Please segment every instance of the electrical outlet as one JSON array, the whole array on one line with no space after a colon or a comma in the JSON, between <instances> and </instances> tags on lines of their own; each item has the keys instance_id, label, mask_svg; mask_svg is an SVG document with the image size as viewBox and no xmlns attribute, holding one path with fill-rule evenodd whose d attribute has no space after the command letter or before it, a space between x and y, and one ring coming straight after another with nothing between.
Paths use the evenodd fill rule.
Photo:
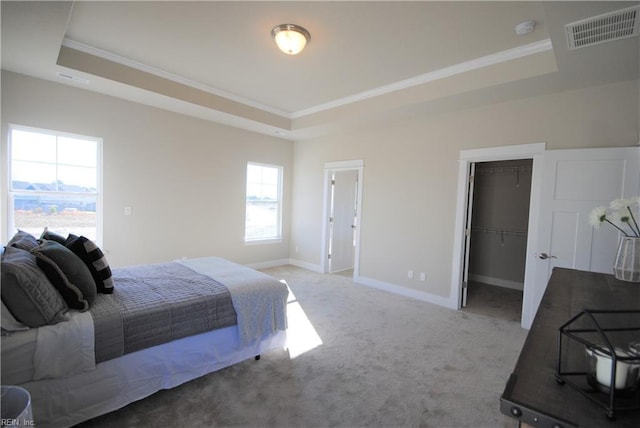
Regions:
<instances>
[{"instance_id":1,"label":"electrical outlet","mask_svg":"<svg viewBox=\"0 0 640 428\"><path fill-rule=\"evenodd\" d=\"M413 279L413 274L414 276L413 270L408 270L407 276L409 279Z\"/></svg>"},{"instance_id":2,"label":"electrical outlet","mask_svg":"<svg viewBox=\"0 0 640 428\"><path fill-rule=\"evenodd\" d=\"M425 272L421 272L420 275L420 281L425 281L426 279L426 274Z\"/></svg>"}]
</instances>

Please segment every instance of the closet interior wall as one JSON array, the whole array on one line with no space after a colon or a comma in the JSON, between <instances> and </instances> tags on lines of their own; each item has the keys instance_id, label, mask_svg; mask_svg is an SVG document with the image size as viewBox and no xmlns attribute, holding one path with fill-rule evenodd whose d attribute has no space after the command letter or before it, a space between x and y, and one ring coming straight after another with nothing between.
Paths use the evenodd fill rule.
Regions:
<instances>
[{"instance_id":1,"label":"closet interior wall","mask_svg":"<svg viewBox=\"0 0 640 428\"><path fill-rule=\"evenodd\" d=\"M486 162L477 163L475 170L471 233L469 271L469 280L494 285L523 290L526 256L528 217L531 191L532 159Z\"/></svg>"}]
</instances>

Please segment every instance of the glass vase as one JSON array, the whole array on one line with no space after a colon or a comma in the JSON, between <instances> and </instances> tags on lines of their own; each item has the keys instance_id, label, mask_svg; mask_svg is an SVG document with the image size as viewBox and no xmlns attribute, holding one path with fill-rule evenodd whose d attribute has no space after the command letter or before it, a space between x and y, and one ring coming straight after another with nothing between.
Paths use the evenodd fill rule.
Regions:
<instances>
[{"instance_id":1,"label":"glass vase","mask_svg":"<svg viewBox=\"0 0 640 428\"><path fill-rule=\"evenodd\" d=\"M614 275L617 279L630 282L640 282L640 238L636 237L622 237L620 241L614 264Z\"/></svg>"}]
</instances>

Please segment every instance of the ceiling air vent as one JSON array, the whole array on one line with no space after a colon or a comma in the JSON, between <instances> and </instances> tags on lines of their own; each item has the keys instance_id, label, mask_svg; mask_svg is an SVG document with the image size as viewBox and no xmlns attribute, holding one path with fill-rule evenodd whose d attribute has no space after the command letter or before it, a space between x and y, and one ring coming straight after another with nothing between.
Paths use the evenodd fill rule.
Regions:
<instances>
[{"instance_id":1,"label":"ceiling air vent","mask_svg":"<svg viewBox=\"0 0 640 428\"><path fill-rule=\"evenodd\" d=\"M570 50L634 36L639 35L640 25L640 6L636 6L627 8L567 24L565 28L568 40L568 44Z\"/></svg>"}]
</instances>

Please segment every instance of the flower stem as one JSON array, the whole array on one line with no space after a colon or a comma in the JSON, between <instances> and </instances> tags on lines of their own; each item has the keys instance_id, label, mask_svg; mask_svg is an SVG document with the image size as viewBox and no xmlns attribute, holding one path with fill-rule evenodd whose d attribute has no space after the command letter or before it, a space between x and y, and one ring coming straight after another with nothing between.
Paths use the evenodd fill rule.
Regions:
<instances>
[{"instance_id":1,"label":"flower stem","mask_svg":"<svg viewBox=\"0 0 640 428\"><path fill-rule=\"evenodd\" d=\"M624 237L629 237L629 234L627 233L622 229L615 224L613 223L609 220L605 218L605 221L609 223L611 225L617 229L622 233L626 236Z\"/></svg>"},{"instance_id":2,"label":"flower stem","mask_svg":"<svg viewBox=\"0 0 640 428\"><path fill-rule=\"evenodd\" d=\"M629 213L634 225L635 225L635 231L632 226L631 228L632 230L636 236L636 237L640 237L640 229L637 222L629 206L627 206L627 209Z\"/></svg>"}]
</instances>

